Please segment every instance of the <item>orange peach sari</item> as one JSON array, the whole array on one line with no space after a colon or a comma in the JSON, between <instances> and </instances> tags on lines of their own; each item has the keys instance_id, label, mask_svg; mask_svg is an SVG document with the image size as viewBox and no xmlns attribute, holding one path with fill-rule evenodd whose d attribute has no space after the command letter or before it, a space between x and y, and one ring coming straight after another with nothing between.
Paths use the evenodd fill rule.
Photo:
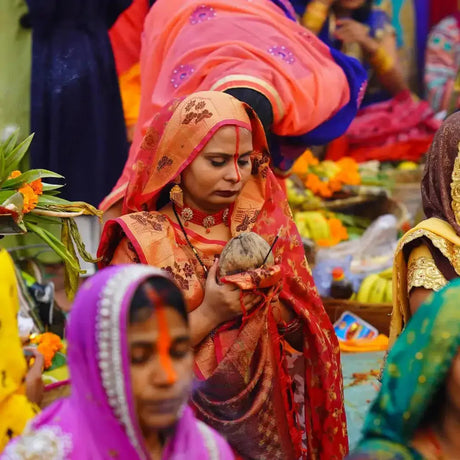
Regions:
<instances>
[{"instance_id":1,"label":"orange peach sari","mask_svg":"<svg viewBox=\"0 0 460 460\"><path fill-rule=\"evenodd\" d=\"M273 249L275 258L280 262L269 270L263 270L227 280L245 289L261 293L265 299L260 306L237 321L222 325L197 347L195 369L198 382L193 401L197 414L224 435L239 455L246 459L296 460L300 458L328 460L344 458L348 449L339 348L332 326L319 298L306 262L302 244L285 196L269 167L269 159L263 128L251 108L222 92L201 92L190 96L183 101L171 103L155 118L144 139L134 169L135 179L128 186L125 202L126 211L136 211L108 223L105 228L99 253L103 257L102 266L112 263L121 250L132 254L131 261L158 266L170 272L185 294L191 310L199 306L203 299L205 274L188 246L177 224L161 213L162 196L175 179L192 161L219 127L226 125L240 126L252 130L254 147L252 175L235 202L229 221L232 237L244 231L255 231L271 244L279 231L279 238ZM299 318L304 347L297 354L301 374L294 379L287 368L293 355L275 321L273 311L277 308L278 294L283 303L289 305ZM208 268L221 251L225 241L213 241L188 231L189 238Z\"/></svg>"}]
</instances>

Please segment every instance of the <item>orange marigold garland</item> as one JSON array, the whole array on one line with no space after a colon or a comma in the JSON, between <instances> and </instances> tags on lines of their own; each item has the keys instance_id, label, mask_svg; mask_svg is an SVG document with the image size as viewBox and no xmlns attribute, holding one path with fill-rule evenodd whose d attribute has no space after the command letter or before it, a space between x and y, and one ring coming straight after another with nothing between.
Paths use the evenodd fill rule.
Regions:
<instances>
[{"instance_id":1,"label":"orange marigold garland","mask_svg":"<svg viewBox=\"0 0 460 460\"><path fill-rule=\"evenodd\" d=\"M37 335L31 338L31 344L37 345L37 349L44 357L45 365L45 369L51 368L54 355L63 349L63 344L59 336L53 333L47 332L42 334Z\"/></svg>"},{"instance_id":2,"label":"orange marigold garland","mask_svg":"<svg viewBox=\"0 0 460 460\"><path fill-rule=\"evenodd\" d=\"M357 185L361 184L361 179L358 162L351 158L343 158L337 162L327 161L320 162L312 153L310 150L306 150L302 156L294 163L293 171L304 183L306 188L310 190L315 195L324 198L331 198L335 193L341 191L344 185Z\"/></svg>"}]
</instances>

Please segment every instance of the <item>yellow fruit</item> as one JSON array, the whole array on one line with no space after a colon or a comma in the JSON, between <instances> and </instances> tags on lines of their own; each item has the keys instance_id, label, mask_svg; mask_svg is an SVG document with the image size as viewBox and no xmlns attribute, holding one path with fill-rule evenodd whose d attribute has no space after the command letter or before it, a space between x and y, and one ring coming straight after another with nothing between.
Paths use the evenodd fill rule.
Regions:
<instances>
[{"instance_id":1,"label":"yellow fruit","mask_svg":"<svg viewBox=\"0 0 460 460\"><path fill-rule=\"evenodd\" d=\"M379 277L377 274L373 274L366 277L363 281L358 292L357 297L357 301L363 303L371 303L371 295L374 284L378 281Z\"/></svg>"},{"instance_id":2,"label":"yellow fruit","mask_svg":"<svg viewBox=\"0 0 460 460\"><path fill-rule=\"evenodd\" d=\"M391 267L387 269L379 274L379 276L388 280L392 280L393 270L393 268Z\"/></svg>"},{"instance_id":3,"label":"yellow fruit","mask_svg":"<svg viewBox=\"0 0 460 460\"><path fill-rule=\"evenodd\" d=\"M397 167L397 169L402 170L414 170L418 168L418 164L411 161L402 161Z\"/></svg>"},{"instance_id":4,"label":"yellow fruit","mask_svg":"<svg viewBox=\"0 0 460 460\"><path fill-rule=\"evenodd\" d=\"M387 282L389 282L388 281L381 277L377 275L377 278L375 282L372 286L370 294L370 302L373 303L384 303L385 299Z\"/></svg>"},{"instance_id":5,"label":"yellow fruit","mask_svg":"<svg viewBox=\"0 0 460 460\"><path fill-rule=\"evenodd\" d=\"M326 239L330 239L330 228L326 218L321 212L314 211L305 212L306 223L311 236L315 241Z\"/></svg>"},{"instance_id":6,"label":"yellow fruit","mask_svg":"<svg viewBox=\"0 0 460 460\"><path fill-rule=\"evenodd\" d=\"M306 222L305 218L301 212L299 212L294 214L294 220L296 225L299 232L302 237L311 239L311 235L307 225Z\"/></svg>"}]
</instances>

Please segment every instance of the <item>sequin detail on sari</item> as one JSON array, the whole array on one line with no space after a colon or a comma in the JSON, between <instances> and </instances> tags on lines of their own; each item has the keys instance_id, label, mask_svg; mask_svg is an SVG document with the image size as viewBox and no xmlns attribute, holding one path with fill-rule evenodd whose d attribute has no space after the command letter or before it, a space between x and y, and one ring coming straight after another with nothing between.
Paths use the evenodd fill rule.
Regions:
<instances>
[{"instance_id":1,"label":"sequin detail on sari","mask_svg":"<svg viewBox=\"0 0 460 460\"><path fill-rule=\"evenodd\" d=\"M171 83L174 88L177 88L193 74L195 70L193 66L189 65L180 65L173 70L171 78Z\"/></svg>"},{"instance_id":2,"label":"sequin detail on sari","mask_svg":"<svg viewBox=\"0 0 460 460\"><path fill-rule=\"evenodd\" d=\"M273 46L268 49L269 53L274 56L279 58L289 64L294 64L296 60L294 55L287 47L283 46Z\"/></svg>"},{"instance_id":3,"label":"sequin detail on sari","mask_svg":"<svg viewBox=\"0 0 460 460\"><path fill-rule=\"evenodd\" d=\"M216 15L215 9L211 7L206 5L202 5L195 9L195 10L190 17L190 24L193 25L199 24L209 20L213 19Z\"/></svg>"}]
</instances>

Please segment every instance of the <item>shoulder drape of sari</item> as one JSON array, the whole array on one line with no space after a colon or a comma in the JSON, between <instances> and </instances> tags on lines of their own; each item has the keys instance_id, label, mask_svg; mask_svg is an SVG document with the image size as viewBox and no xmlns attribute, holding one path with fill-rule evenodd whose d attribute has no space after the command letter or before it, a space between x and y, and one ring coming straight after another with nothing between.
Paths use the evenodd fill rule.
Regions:
<instances>
[{"instance_id":1,"label":"shoulder drape of sari","mask_svg":"<svg viewBox=\"0 0 460 460\"><path fill-rule=\"evenodd\" d=\"M419 308L389 353L383 373L381 388L368 413L363 430L363 438L358 445L355 458L422 460L423 456L418 452L413 444L413 440L419 438L425 416L432 419L438 415L441 407L430 408L434 398L445 385L454 359L458 354L460 343L460 311L458 307L458 297L460 293L460 280L455 280L433 296Z\"/></svg>"},{"instance_id":2,"label":"shoulder drape of sari","mask_svg":"<svg viewBox=\"0 0 460 460\"><path fill-rule=\"evenodd\" d=\"M12 260L6 250L0 249L0 384L0 453L11 439L21 434L29 420L33 418L39 410L35 405L29 402L25 394L24 381L26 374L27 368L19 336L17 317L19 310L19 302L15 272Z\"/></svg>"},{"instance_id":3,"label":"shoulder drape of sari","mask_svg":"<svg viewBox=\"0 0 460 460\"><path fill-rule=\"evenodd\" d=\"M460 275L460 238L450 224L443 220L434 217L423 221L404 235L398 244L395 254L393 277L393 309L390 330L390 346L393 344L411 317L409 306L408 285L408 262L404 253L405 246L421 237L425 237L429 239L435 248L437 248L450 263L456 272Z\"/></svg>"}]
</instances>

